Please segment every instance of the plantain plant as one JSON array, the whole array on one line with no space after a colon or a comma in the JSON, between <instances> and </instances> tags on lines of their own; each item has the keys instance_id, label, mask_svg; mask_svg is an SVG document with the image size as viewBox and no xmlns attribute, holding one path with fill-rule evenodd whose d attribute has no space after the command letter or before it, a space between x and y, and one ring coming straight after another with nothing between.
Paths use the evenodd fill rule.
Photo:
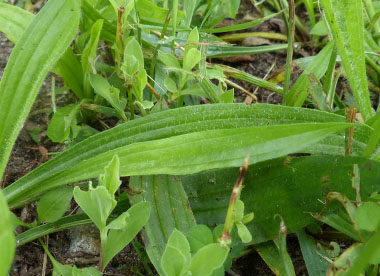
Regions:
<instances>
[{"instance_id":1,"label":"plantain plant","mask_svg":"<svg viewBox=\"0 0 380 276\"><path fill-rule=\"evenodd\" d=\"M49 0L36 16L15 6L0 3L0 28L15 45L0 82L0 179L3 174L16 138L24 123L45 77L51 71L61 76L68 88L76 96L76 102L54 111L47 132L51 141L68 143L68 149L0 191L0 243L7 242L10 246L0 248L1 275L7 274L15 247L60 230L93 222L98 227L102 244L99 270L103 271L111 259L144 227L145 248L150 260L160 275L221 275L234 255L225 247L219 246L213 234L221 231L220 227L213 232L203 224L213 228L228 218L224 234L229 233L235 224L240 240L254 246L272 269L284 275L294 275L294 269L286 249L286 233L297 233L303 252L316 252L304 228L318 221L309 214L325 212L342 215L336 205L326 207L322 200L331 192L343 194L345 204L353 200L352 177L360 170L360 189L363 201L372 201L371 194L379 191L379 117L372 108L366 79L365 34L361 2L351 1L348 9L343 9L341 1L323 0L325 31L331 35L321 51L310 59L297 61L304 70L293 86L286 89L277 84L222 65L206 63L207 58L235 56L287 49L287 44L251 47L224 45L214 33L252 28L291 7L284 1L271 1L257 5L264 15L261 19L221 28L215 27L225 16L233 16L241 1L177 1L129 1ZM255 104L250 106L234 103L234 91L228 86L238 87L231 77L287 95L284 105ZM360 113L356 121L353 110L345 116L345 105L334 92L341 73L334 69L340 59ZM119 118L118 126L79 140L85 125L105 115ZM247 155L249 160L244 190L232 209L227 209L237 170ZM37 200L38 221L30 226L17 221L9 210L21 207ZM357 218L352 220L362 230L376 233L362 241L363 252L376 253L370 246L370 241L378 239L377 227ZM326 268L326 263L318 264L318 254L304 255L309 272L316 275ZM114 195L120 184L119 177L129 176L130 199L119 199ZM59 275L80 275L79 269L58 264L42 242ZM62 217L73 195L84 213ZM100 176L98 186L89 184L87 192L78 186L73 189L69 186ZM11 220L30 228L14 238ZM355 207L363 217L376 207L365 204ZM304 1L314 27L318 25L312 12L314 8L312 1ZM349 271L363 271L368 267L354 263ZM331 226L347 234L353 232L341 227L342 221ZM214 254L208 263L198 261L204 256ZM199 247L199 238L202 234L209 238ZM213 104L197 105L202 97ZM313 104L318 110L303 108L304 104ZM244 210L255 215L244 216ZM301 152L303 156L287 156ZM180 263L173 264L174 255ZM90 269L86 273L100 273ZM98 51L100 45L107 50Z\"/></svg>"}]
</instances>

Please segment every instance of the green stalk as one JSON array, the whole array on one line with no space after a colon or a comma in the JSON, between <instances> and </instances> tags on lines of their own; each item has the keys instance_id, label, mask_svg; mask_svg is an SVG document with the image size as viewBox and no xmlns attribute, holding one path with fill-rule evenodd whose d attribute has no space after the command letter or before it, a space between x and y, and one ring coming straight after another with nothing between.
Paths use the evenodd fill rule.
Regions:
<instances>
[{"instance_id":1,"label":"green stalk","mask_svg":"<svg viewBox=\"0 0 380 276\"><path fill-rule=\"evenodd\" d=\"M55 98L56 94L55 87L55 78L53 75L52 80L52 84L51 97L52 105L53 113L57 112L56 111L56 107L55 100L56 100Z\"/></svg>"},{"instance_id":2,"label":"green stalk","mask_svg":"<svg viewBox=\"0 0 380 276\"><path fill-rule=\"evenodd\" d=\"M172 54L176 53L175 52L175 46L176 28L177 24L178 6L178 0L173 0L173 4L172 9L173 13L172 22L172 34L173 38L171 47L172 49Z\"/></svg>"},{"instance_id":3,"label":"green stalk","mask_svg":"<svg viewBox=\"0 0 380 276\"><path fill-rule=\"evenodd\" d=\"M107 240L107 230L105 226L100 232L101 240L101 247L99 263L99 270L103 272L105 268L104 265L104 254L106 246Z\"/></svg>"},{"instance_id":4,"label":"green stalk","mask_svg":"<svg viewBox=\"0 0 380 276\"><path fill-rule=\"evenodd\" d=\"M284 86L282 103L285 105L288 103L288 95L289 91L290 79L292 71L292 67L293 47L294 43L295 25L295 11L294 0L290 0L289 3L289 9L288 40L287 57L286 62L285 77L284 82Z\"/></svg>"},{"instance_id":5,"label":"green stalk","mask_svg":"<svg viewBox=\"0 0 380 276\"><path fill-rule=\"evenodd\" d=\"M128 90L128 99L130 110L131 115L130 119L133 120L134 118L134 111L133 96L131 85Z\"/></svg>"},{"instance_id":6,"label":"green stalk","mask_svg":"<svg viewBox=\"0 0 380 276\"><path fill-rule=\"evenodd\" d=\"M247 160L249 160L248 156L244 159L244 163L240 170L239 176L233 189L230 199L223 231L219 238L219 242L221 246L226 246L230 244L231 244L231 236L230 234L232 229L234 225L234 212L236 201L239 200L241 191L243 187L243 183L245 175L248 169L249 161Z\"/></svg>"},{"instance_id":7,"label":"green stalk","mask_svg":"<svg viewBox=\"0 0 380 276\"><path fill-rule=\"evenodd\" d=\"M149 75L153 78L149 78L149 82L153 87L154 82L153 80L155 69L155 64L156 66L158 52L161 47L162 44L161 43L157 43L156 47L155 47L153 56L150 68ZM171 12L169 12L165 21L164 26L163 24L163 29L160 35L160 40L164 39L170 20Z\"/></svg>"}]
</instances>

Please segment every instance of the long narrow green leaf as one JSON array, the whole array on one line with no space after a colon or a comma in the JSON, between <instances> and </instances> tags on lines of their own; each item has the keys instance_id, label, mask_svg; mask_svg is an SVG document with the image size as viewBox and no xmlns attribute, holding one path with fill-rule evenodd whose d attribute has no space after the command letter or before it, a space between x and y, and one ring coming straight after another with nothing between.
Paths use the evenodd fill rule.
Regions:
<instances>
[{"instance_id":1,"label":"long narrow green leaf","mask_svg":"<svg viewBox=\"0 0 380 276\"><path fill-rule=\"evenodd\" d=\"M297 231L297 237L299 242L303 257L305 261L309 276L325 276L328 269L329 269L330 265L327 261L318 254L318 250L316 245L311 238L306 235L305 230L301 229L302 230Z\"/></svg>"},{"instance_id":2,"label":"long narrow green leaf","mask_svg":"<svg viewBox=\"0 0 380 276\"><path fill-rule=\"evenodd\" d=\"M148 201L152 203L151 215L144 232L145 236L146 250L151 261L160 275L163 275L161 267L161 258L170 235L175 228L186 234L196 223L193 215L191 209L188 204L187 196L178 177L163 175L157 176L148 176L132 177L130 181L130 186L134 191L138 192L131 201L135 204L144 201Z\"/></svg>"},{"instance_id":3,"label":"long narrow green leaf","mask_svg":"<svg viewBox=\"0 0 380 276\"><path fill-rule=\"evenodd\" d=\"M207 53L207 57L210 58L227 57L245 55L251 55L272 52L287 49L287 44L276 44L272 45L258 46L253 47L231 46L220 46L212 45L208 46Z\"/></svg>"},{"instance_id":4,"label":"long narrow green leaf","mask_svg":"<svg viewBox=\"0 0 380 276\"><path fill-rule=\"evenodd\" d=\"M278 232L279 223L278 214L283 218L289 231L294 233L315 220L309 212L321 212L325 207L323 202L330 191L337 191L347 195L354 200L357 194L352 188L351 179L353 164L359 164L362 182L361 191L364 196L363 200L367 199L370 194L380 189L380 163L363 158L336 156L307 156L292 159L282 158L259 163L250 166L245 179L245 187L241 196L246 208L246 212L255 212L255 219L248 225L253 235L253 243L259 243L271 240ZM166 199L179 199L175 195L178 191L173 183L182 184L189 198L191 208L198 223L202 223L212 227L224 222L226 208L238 174L238 168L220 169L188 176L182 176L179 182L177 177L172 178L164 176L154 177L131 177L134 192L144 192L133 199L138 201L143 198L150 201L154 191L161 191L155 198L160 206L180 204L180 201L163 202L161 192L167 194ZM74 226L90 223L86 216L82 214L63 218L55 222L37 227L16 236L18 245L24 244L44 235ZM152 210L152 217L158 212L169 216L171 221L168 225L173 225L173 215L166 210ZM127 207L120 207L120 201L116 208L119 213ZM180 222L176 221L175 224L180 228Z\"/></svg>"},{"instance_id":5,"label":"long narrow green leaf","mask_svg":"<svg viewBox=\"0 0 380 276\"><path fill-rule=\"evenodd\" d=\"M271 239L278 234L279 221L278 216L283 218L289 232L295 232L314 221L311 213L320 212L326 207L324 203L328 193L334 191L344 194L354 201L356 197L356 193L352 186L352 174L353 164L358 164L360 169L362 201L365 201L372 193L380 190L380 163L375 161L357 157L329 156L307 156L295 158L282 158L253 165L249 167L244 182L245 187L241 195L241 199L245 204L246 212L254 212L255 218L247 225L252 234L254 243L260 243ZM238 172L237 168L222 169L181 177L182 183L188 195L191 207L197 222L211 226L223 223L225 216L225 211L228 205L231 190L235 183ZM325 209L326 213L335 209Z\"/></svg>"},{"instance_id":6,"label":"long narrow green leaf","mask_svg":"<svg viewBox=\"0 0 380 276\"><path fill-rule=\"evenodd\" d=\"M101 172L105 166L112 158L115 153L120 157L120 175L125 176L159 174L189 174L215 168L233 167L242 165L242 161L246 156L250 156L250 164L282 156L291 153L298 152L318 141L330 134L347 128L351 124L341 123L325 123L317 124L307 124L272 126L211 130L186 134L159 140L136 143L108 151L93 158L85 161L49 179L47 183L34 189L28 196L33 196L57 186L95 177ZM25 190L20 193L26 194Z\"/></svg>"},{"instance_id":7,"label":"long narrow green leaf","mask_svg":"<svg viewBox=\"0 0 380 276\"><path fill-rule=\"evenodd\" d=\"M40 12L33 20L13 50L6 67L0 85L0 178L1 178L9 157L12 147L32 105L39 89L46 75L70 44L77 30L79 24L80 8L80 2L75 0L67 0L63 1L55 0L51 0L42 8Z\"/></svg>"},{"instance_id":8,"label":"long narrow green leaf","mask_svg":"<svg viewBox=\"0 0 380 276\"><path fill-rule=\"evenodd\" d=\"M354 94L364 120L367 120L371 118L373 113L369 96L369 95L365 64L364 43L364 36L363 32L364 28L363 21L363 8L362 1L354 0L322 0L323 7L337 46L338 51L340 55L351 87Z\"/></svg>"},{"instance_id":9,"label":"long narrow green leaf","mask_svg":"<svg viewBox=\"0 0 380 276\"><path fill-rule=\"evenodd\" d=\"M10 220L10 216L11 214L9 210L5 199L1 190L0 191L0 249L0 275L7 275L12 262L15 250L16 245L15 241L15 237L13 233L13 228L12 224Z\"/></svg>"},{"instance_id":10,"label":"long narrow green leaf","mask_svg":"<svg viewBox=\"0 0 380 276\"><path fill-rule=\"evenodd\" d=\"M294 108L264 104L260 104L249 106L242 104L216 104L210 105L194 106L157 113L122 124L110 130L97 134L74 146L67 151L59 155L6 188L4 192L9 203L12 207L22 204L22 200L35 196L37 188L41 192L50 189L50 179L67 170L79 165L83 162L112 150L117 150L134 143L154 140L212 129L235 129L239 127L260 126L288 124L296 124L308 122L345 122L345 117L333 114L307 109ZM303 152L311 153L344 154L344 134L341 132L336 134L330 135L318 143L303 149ZM354 154L360 154L364 148L372 129L366 125L356 125L355 130L355 137L353 147Z\"/></svg>"},{"instance_id":11,"label":"long narrow green leaf","mask_svg":"<svg viewBox=\"0 0 380 276\"><path fill-rule=\"evenodd\" d=\"M255 27L268 20L279 15L281 13L274 13L269 15L262 18L259 18L248 22L237 24L232 25L218 28L208 29L201 29L200 32L211 33L215 33L232 32Z\"/></svg>"},{"instance_id":12,"label":"long narrow green leaf","mask_svg":"<svg viewBox=\"0 0 380 276\"><path fill-rule=\"evenodd\" d=\"M321 52L316 55L292 87L289 92L287 103L287 105L296 106L302 106L307 97L308 93L308 87L310 84L309 74L314 74L316 80L320 80L326 72L328 68L330 58L332 53L334 49L334 44L335 43L331 42L325 46Z\"/></svg>"},{"instance_id":13,"label":"long narrow green leaf","mask_svg":"<svg viewBox=\"0 0 380 276\"><path fill-rule=\"evenodd\" d=\"M262 88L270 90L274 92L281 93L279 94L283 93L283 87L280 86L275 83L257 77L246 72L244 72L238 69L224 65L217 65L221 67L222 67L225 74L233 78L247 82L251 84L256 85Z\"/></svg>"},{"instance_id":14,"label":"long narrow green leaf","mask_svg":"<svg viewBox=\"0 0 380 276\"><path fill-rule=\"evenodd\" d=\"M29 12L16 6L0 3L0 31L4 33L10 41L16 44L20 39L22 35L32 21L35 16ZM80 64L72 49L68 48L65 53L52 70L55 73L63 77L64 80L67 84L79 98L83 99L83 89L82 85L83 77Z\"/></svg>"}]
</instances>

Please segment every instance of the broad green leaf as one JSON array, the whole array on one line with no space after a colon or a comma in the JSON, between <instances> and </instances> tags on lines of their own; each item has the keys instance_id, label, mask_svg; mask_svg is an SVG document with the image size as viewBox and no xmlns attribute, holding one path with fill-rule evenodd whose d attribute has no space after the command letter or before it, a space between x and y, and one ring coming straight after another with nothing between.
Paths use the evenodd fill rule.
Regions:
<instances>
[{"instance_id":1,"label":"broad green leaf","mask_svg":"<svg viewBox=\"0 0 380 276\"><path fill-rule=\"evenodd\" d=\"M221 247L218 243L214 243L205 246L198 251L193 257L190 268L191 274L193 276L207 276L211 275L213 271L222 266L227 257L229 250L227 247Z\"/></svg>"},{"instance_id":2,"label":"broad green leaf","mask_svg":"<svg viewBox=\"0 0 380 276\"><path fill-rule=\"evenodd\" d=\"M177 86L177 85L173 79L169 77L167 77L166 79L165 77L164 84L168 91L173 92L171 93L176 93L178 89Z\"/></svg>"},{"instance_id":3,"label":"broad green leaf","mask_svg":"<svg viewBox=\"0 0 380 276\"><path fill-rule=\"evenodd\" d=\"M148 0L137 0L136 3L136 10L138 13L141 20L152 23L159 24L164 24L165 21L170 10L159 7L152 2ZM177 22L180 22L184 17L184 12L182 11L178 11L177 16Z\"/></svg>"},{"instance_id":4,"label":"broad green leaf","mask_svg":"<svg viewBox=\"0 0 380 276\"><path fill-rule=\"evenodd\" d=\"M191 49L197 49L198 47L199 40L199 36L198 29L195 27L189 34L186 45L185 46L184 56L186 56Z\"/></svg>"},{"instance_id":5,"label":"broad green leaf","mask_svg":"<svg viewBox=\"0 0 380 276\"><path fill-rule=\"evenodd\" d=\"M141 46L135 38L136 37L132 36L126 39L124 43L125 44L124 57L124 63L127 68L130 68L130 62L128 57L130 56L134 56L136 58L137 62L138 65L136 69L139 70L143 70L144 68L144 60ZM136 72L135 70L128 69L128 72L132 73L132 74Z\"/></svg>"},{"instance_id":6,"label":"broad green leaf","mask_svg":"<svg viewBox=\"0 0 380 276\"><path fill-rule=\"evenodd\" d=\"M121 184L120 178L119 175L119 168L120 164L119 163L119 159L117 155L114 155L111 161L105 168L105 173L99 176L99 186L105 186L108 191L112 197L113 197L115 193L118 189Z\"/></svg>"},{"instance_id":7,"label":"broad green leaf","mask_svg":"<svg viewBox=\"0 0 380 276\"><path fill-rule=\"evenodd\" d=\"M379 227L380 223L380 206L377 204L373 202L366 202L364 203L358 207L354 214L354 220L358 228L369 231L374 231Z\"/></svg>"},{"instance_id":8,"label":"broad green leaf","mask_svg":"<svg viewBox=\"0 0 380 276\"><path fill-rule=\"evenodd\" d=\"M162 271L165 273L159 275L172 276L181 276L185 275L189 265L186 261L185 256L176 248L175 247L167 246L162 256L161 263Z\"/></svg>"},{"instance_id":9,"label":"broad green leaf","mask_svg":"<svg viewBox=\"0 0 380 276\"><path fill-rule=\"evenodd\" d=\"M8 275L9 270L12 263L15 251L16 244L15 239L13 232L13 228L10 219L10 212L7 205L6 201L1 190L0 191L0 245L1 243L0 250L0 275Z\"/></svg>"},{"instance_id":10,"label":"broad green leaf","mask_svg":"<svg viewBox=\"0 0 380 276\"><path fill-rule=\"evenodd\" d=\"M234 89L231 89L225 92L226 93L221 94L219 98L222 103L233 103L234 101Z\"/></svg>"},{"instance_id":11,"label":"broad green leaf","mask_svg":"<svg viewBox=\"0 0 380 276\"><path fill-rule=\"evenodd\" d=\"M19 205L21 201L39 194L56 186L49 180L53 177L61 178L57 176L65 170L72 168L87 160L91 159L112 149L116 150L134 143L154 140L213 129L234 129L238 127L277 125L293 123L296 127L299 123L312 122L346 122L345 117L314 110L263 104L247 106L243 104L217 104L209 105L194 106L160 112L122 124L112 129L93 136L74 146L43 165L4 189L4 193L10 205ZM304 147L303 152L309 153L344 154L344 132L330 135L312 146ZM364 148L372 129L368 126L356 124L353 145L353 154L360 154ZM98 174L94 174L94 178L101 173L104 167L99 166Z\"/></svg>"},{"instance_id":12,"label":"broad green leaf","mask_svg":"<svg viewBox=\"0 0 380 276\"><path fill-rule=\"evenodd\" d=\"M351 124L341 123L322 123L320 124L308 124L275 126L212 130L181 135L160 140L137 143L122 147L116 150L111 150L89 160L84 161L76 166L61 173L57 179L50 179L50 185L75 182L97 176L105 165L109 163L114 154L118 154L120 161L120 176L160 174L164 173L176 175L194 173L210 169L240 166L247 155L251 164L301 151L308 146L320 140L328 135L347 128Z\"/></svg>"},{"instance_id":13,"label":"broad green leaf","mask_svg":"<svg viewBox=\"0 0 380 276\"><path fill-rule=\"evenodd\" d=\"M180 64L177 58L172 54L164 52L160 50L158 52L158 59L167 66L172 67L179 69L181 68Z\"/></svg>"},{"instance_id":14,"label":"broad green leaf","mask_svg":"<svg viewBox=\"0 0 380 276\"><path fill-rule=\"evenodd\" d=\"M62 217L62 216L66 211L68 207L73 196L73 188L69 186L63 186L52 190L43 195L39 201L37 207L38 219L39 223L44 222L53 222L57 220Z\"/></svg>"},{"instance_id":15,"label":"broad green leaf","mask_svg":"<svg viewBox=\"0 0 380 276\"><path fill-rule=\"evenodd\" d=\"M141 192L133 196L132 201L135 205L138 202L148 201L152 203L151 216L145 228L146 244L146 250L151 261L160 275L163 275L163 269L161 266L161 259L170 235L175 228L186 234L196 223L188 203L187 197L181 183L177 177L162 175L154 176L131 177L130 182L130 187L134 190ZM176 254L176 251L171 254ZM179 254L181 252L177 250Z\"/></svg>"},{"instance_id":16,"label":"broad green leaf","mask_svg":"<svg viewBox=\"0 0 380 276\"><path fill-rule=\"evenodd\" d=\"M0 178L1 178L9 157L12 147L32 105L39 89L47 73L59 59L70 44L77 31L80 13L80 2L75 0L67 0L61 1L55 0L51 0L44 6L28 27L14 48L9 59L0 84L0 143L2 146L0 149Z\"/></svg>"},{"instance_id":17,"label":"broad green leaf","mask_svg":"<svg viewBox=\"0 0 380 276\"><path fill-rule=\"evenodd\" d=\"M124 226L120 229L111 229L108 235L107 240L104 251L104 268L111 261L113 257L123 249L126 245L130 243L133 238L137 235L142 228L147 222L149 218L151 210L151 204L148 202L140 202L133 206L120 216L124 218Z\"/></svg>"},{"instance_id":18,"label":"broad green leaf","mask_svg":"<svg viewBox=\"0 0 380 276\"><path fill-rule=\"evenodd\" d=\"M168 240L167 245L167 247L171 247L176 249L184 256L185 264L189 265L191 261L190 245L184 234L176 229L174 229Z\"/></svg>"},{"instance_id":19,"label":"broad green leaf","mask_svg":"<svg viewBox=\"0 0 380 276\"><path fill-rule=\"evenodd\" d=\"M248 243L252 241L252 236L248 229L244 224L240 223L236 223L236 226L238 230L238 234L243 243Z\"/></svg>"},{"instance_id":20,"label":"broad green leaf","mask_svg":"<svg viewBox=\"0 0 380 276\"><path fill-rule=\"evenodd\" d=\"M14 5L7 4L3 3L0 3L0 31L4 33L10 41L14 43L18 42L22 35L34 18L33 14L25 10Z\"/></svg>"},{"instance_id":21,"label":"broad green leaf","mask_svg":"<svg viewBox=\"0 0 380 276\"><path fill-rule=\"evenodd\" d=\"M195 253L201 248L205 246L214 242L213 235L209 227L208 227L204 225L197 225L191 229L187 235L187 238L189 242L191 249L191 253Z\"/></svg>"},{"instance_id":22,"label":"broad green leaf","mask_svg":"<svg viewBox=\"0 0 380 276\"><path fill-rule=\"evenodd\" d=\"M289 92L287 105L298 106L302 106L307 97L308 93L308 87L310 84L309 75L312 73L317 81L323 77L328 68L329 62L330 57L334 48L334 44L335 43L331 42L325 46L320 53L313 58L312 62L308 65L292 87Z\"/></svg>"},{"instance_id":23,"label":"broad green leaf","mask_svg":"<svg viewBox=\"0 0 380 276\"><path fill-rule=\"evenodd\" d=\"M95 66L95 62L97 54L98 47L101 30L103 26L103 20L99 19L92 26L90 35L90 39L85 48L83 52L81 57L81 61L84 78L85 94L86 98L91 99L93 95L91 94L93 93L90 86L90 83L88 74L93 72L93 67Z\"/></svg>"},{"instance_id":24,"label":"broad green leaf","mask_svg":"<svg viewBox=\"0 0 380 276\"><path fill-rule=\"evenodd\" d=\"M108 191L104 186L92 188L90 183L89 187L89 191L83 191L77 186L74 190L74 198L83 211L87 214L101 232L106 226L107 219L116 205L116 201L112 198Z\"/></svg>"},{"instance_id":25,"label":"broad green leaf","mask_svg":"<svg viewBox=\"0 0 380 276\"><path fill-rule=\"evenodd\" d=\"M76 122L76 117L80 109L80 103L71 104L64 107L55 112L49 125L47 130L47 134L50 139L54 142L61 143L68 139L70 132L72 124Z\"/></svg>"},{"instance_id":26,"label":"broad green leaf","mask_svg":"<svg viewBox=\"0 0 380 276\"><path fill-rule=\"evenodd\" d=\"M336 209L336 205L332 205L330 210L322 203L326 198L328 193L333 191L342 193L352 200L356 200L356 193L352 186L352 176L353 164L358 164L360 171L362 201L367 200L369 194L380 190L380 184L377 180L380 176L380 163L363 158L335 156L310 156L295 158L282 158L255 164L248 169L244 182L245 186L240 198L245 204L246 212L254 211L255 217L247 226L252 234L254 243L258 243L273 239L278 233L279 220L275 215L280 215L286 224L289 233L297 231L314 221L311 213L321 212L325 208L324 214L329 214ZM230 169L217 170L181 177L182 183L189 197L190 204L197 222L212 227L224 222L226 209L228 205L231 191L235 183L238 173L238 168L228 168Z\"/></svg>"},{"instance_id":27,"label":"broad green leaf","mask_svg":"<svg viewBox=\"0 0 380 276\"><path fill-rule=\"evenodd\" d=\"M363 32L364 28L363 19L363 8L362 1L352 0L322 0L321 2L323 7L335 41L339 53L341 57L344 68L346 72L349 83L354 94L364 120L368 120L372 117L373 113L370 100L369 95L365 63L364 46L364 36Z\"/></svg>"},{"instance_id":28,"label":"broad green leaf","mask_svg":"<svg viewBox=\"0 0 380 276\"><path fill-rule=\"evenodd\" d=\"M5 33L5 34L9 40L16 44L35 16L29 12L16 6L0 3L0 31ZM65 53L57 63L52 70L55 73L63 77L64 80L79 98L83 98L83 86L82 88L83 76L81 66L72 49L68 48Z\"/></svg>"},{"instance_id":29,"label":"broad green leaf","mask_svg":"<svg viewBox=\"0 0 380 276\"><path fill-rule=\"evenodd\" d=\"M325 276L328 269L329 269L330 265L318 252L317 246L313 240L307 235L303 229L297 231L297 236L300 246L302 253L303 258L304 258L308 273L311 276Z\"/></svg>"},{"instance_id":30,"label":"broad green leaf","mask_svg":"<svg viewBox=\"0 0 380 276\"><path fill-rule=\"evenodd\" d=\"M145 69L141 70L140 70L136 76L135 82L133 83L132 88L133 93L136 97L136 98L139 102L143 102L143 91L146 86L147 82L147 74Z\"/></svg>"},{"instance_id":31,"label":"broad green leaf","mask_svg":"<svg viewBox=\"0 0 380 276\"><path fill-rule=\"evenodd\" d=\"M201 54L200 51L194 48L192 48L185 54L184 58L183 69L187 71L191 71L195 65L196 66L198 64L201 58Z\"/></svg>"},{"instance_id":32,"label":"broad green leaf","mask_svg":"<svg viewBox=\"0 0 380 276\"><path fill-rule=\"evenodd\" d=\"M121 103L119 96L119 92L121 92L116 88L112 87L107 80L100 75L98 74L89 74L89 81L94 89L96 94L100 95L102 97L107 100L107 101L120 115L124 120L127 120L124 111L125 104Z\"/></svg>"},{"instance_id":33,"label":"broad green leaf","mask_svg":"<svg viewBox=\"0 0 380 276\"><path fill-rule=\"evenodd\" d=\"M234 211L235 220L237 221L241 221L244 215L244 205L243 201L239 200L237 200L235 204Z\"/></svg>"}]
</instances>

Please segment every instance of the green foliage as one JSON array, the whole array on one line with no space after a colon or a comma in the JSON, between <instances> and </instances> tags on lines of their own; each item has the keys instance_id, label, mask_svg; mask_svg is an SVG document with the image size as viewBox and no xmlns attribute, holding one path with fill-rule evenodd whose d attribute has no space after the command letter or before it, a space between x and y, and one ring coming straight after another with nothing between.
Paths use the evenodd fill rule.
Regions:
<instances>
[{"instance_id":1,"label":"green foliage","mask_svg":"<svg viewBox=\"0 0 380 276\"><path fill-rule=\"evenodd\" d=\"M48 72L62 55L71 42L76 32L79 23L80 9L80 2L72 0L58 1L53 1L48 2L37 16L33 20L21 37L14 49L8 63L0 84L0 144L2 145L0 149L0 178L2 177L11 149L33 103L39 89L45 77Z\"/></svg>"},{"instance_id":2,"label":"green foliage","mask_svg":"<svg viewBox=\"0 0 380 276\"><path fill-rule=\"evenodd\" d=\"M74 192L74 196L75 200L82 209L89 217L99 230L101 239L101 256L99 269L102 271L116 254L124 248L138 233L148 220L150 213L150 202L142 202L133 206L107 225L107 220L116 206L117 202L114 195L121 183L119 179L119 159L116 154L105 169L105 173L99 177L99 184L95 189L90 182L88 191L82 191L79 187L75 187Z\"/></svg>"},{"instance_id":3,"label":"green foliage","mask_svg":"<svg viewBox=\"0 0 380 276\"><path fill-rule=\"evenodd\" d=\"M62 216L66 211L69 205L73 195L73 188L68 186L63 186L56 189L50 191L43 195L39 201L37 206L38 220L40 222L53 222L57 220L62 217Z\"/></svg>"},{"instance_id":4,"label":"green foliage","mask_svg":"<svg viewBox=\"0 0 380 276\"><path fill-rule=\"evenodd\" d=\"M162 256L161 265L165 276L177 276L188 275L207 276L211 275L214 270L222 266L228 254L228 248L220 246L219 244L215 243L208 244L202 247L191 257L189 243L184 235L175 228L168 240L165 250ZM211 258L208 256L214 256Z\"/></svg>"},{"instance_id":5,"label":"green foliage","mask_svg":"<svg viewBox=\"0 0 380 276\"><path fill-rule=\"evenodd\" d=\"M363 32L364 28L363 23L363 7L361 1L349 0L342 1L338 0L322 0L321 2L323 7L337 47L349 81L364 120L370 119L373 115L373 113L370 101L366 74L364 50L364 36Z\"/></svg>"},{"instance_id":6,"label":"green foliage","mask_svg":"<svg viewBox=\"0 0 380 276\"><path fill-rule=\"evenodd\" d=\"M11 221L11 214L9 210L5 199L3 195L2 191L0 191L0 245L1 243L0 250L0 275L5 275L9 272L10 266L13 260L16 245L15 238Z\"/></svg>"},{"instance_id":7,"label":"green foliage","mask_svg":"<svg viewBox=\"0 0 380 276\"><path fill-rule=\"evenodd\" d=\"M100 232L101 244L100 271L90 268L80 269L58 263L41 241L54 267L53 275L100 275L112 258L128 244L144 226L144 241L147 254L160 275L222 275L241 254L245 243L252 243L273 271L281 275L296 275L286 247L287 232L296 232L309 275L324 275L328 269L327 257L333 265L328 272L332 275L375 275L380 262L378 246L380 213L379 200L379 116L373 114L369 90L378 90L380 69L378 65L380 7L376 1L321 0L324 14L318 14L317 4L310 0L301 1L310 17L303 22L296 16L296 47L307 45L319 54L295 61L303 71L285 97L287 106L231 104L236 101L234 88L254 96L234 83L233 78L282 94L284 90L279 83L284 73L266 80L227 66L215 64L213 58L249 55L286 49L287 44L244 47L227 44L213 34L250 28L281 14L289 31L291 23L288 1L252 1L261 17L252 19L246 16L230 26L214 27L226 17L236 18L241 1L213 0L182 1L176 0L96 1L50 0L36 16L16 6L0 3L0 30L16 45L5 70L0 86L0 179L4 172L12 147L48 71L54 72L63 78L66 91L71 90L75 95L70 103L56 110L54 88L52 93L53 113L46 133L52 142L65 142L69 149L0 191L0 243L10 243L0 247L0 275L7 273L14 253L14 225L31 228L15 237L19 245L56 231L90 223L95 224ZM308 236L303 228L317 221L332 227L354 240L354 245L340 255L339 245L333 242L332 249ZM37 200L38 221L30 224L19 221L9 210ZM244 191L229 200L237 169L248 154L251 165L246 176ZM99 119L108 121L110 116L117 117L116 127L97 134L89 125ZM357 105L361 116L351 125L342 114L349 103ZM347 76L354 97L347 93L343 102L337 89L340 76ZM73 197L85 213L62 217ZM120 176L130 176L129 191L130 201L124 193L119 198ZM352 156L342 156L351 140L343 131L353 129ZM64 185L99 177L99 181L73 188ZM220 236L227 233L231 242L230 248L220 246ZM31 10L31 2L19 1L19 5ZM308 154L302 157L286 156L294 153ZM345 71L335 67L341 62ZM302 108L313 106L321 111ZM212 103L197 106L202 101Z\"/></svg>"}]
</instances>

